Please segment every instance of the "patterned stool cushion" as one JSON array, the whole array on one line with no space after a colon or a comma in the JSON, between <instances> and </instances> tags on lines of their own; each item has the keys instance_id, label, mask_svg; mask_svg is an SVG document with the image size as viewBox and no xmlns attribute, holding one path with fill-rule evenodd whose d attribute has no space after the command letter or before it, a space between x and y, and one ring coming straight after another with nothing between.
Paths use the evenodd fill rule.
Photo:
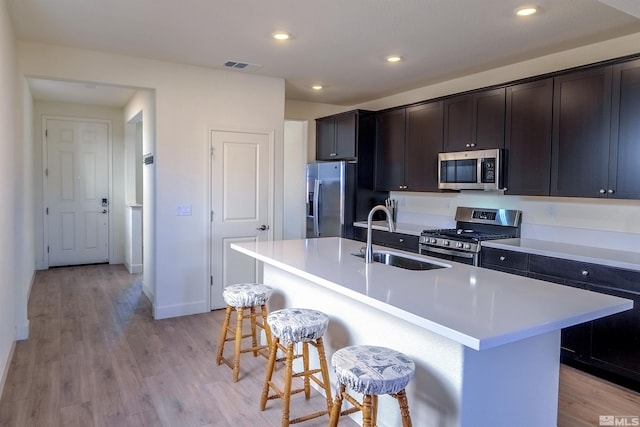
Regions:
<instances>
[{"instance_id":1,"label":"patterned stool cushion","mask_svg":"<svg viewBox=\"0 0 640 427\"><path fill-rule=\"evenodd\" d=\"M223 290L223 297L226 304L230 306L238 308L255 306L265 304L270 297L273 291L271 287L262 284L252 283L246 283L244 284L236 284L228 286Z\"/></svg>"},{"instance_id":2,"label":"patterned stool cushion","mask_svg":"<svg viewBox=\"0 0 640 427\"><path fill-rule=\"evenodd\" d=\"M267 318L267 322L273 335L279 338L283 344L311 341L323 336L327 329L329 321L329 317L325 314L319 311L308 309L293 308L275 311L269 314Z\"/></svg>"},{"instance_id":3,"label":"patterned stool cushion","mask_svg":"<svg viewBox=\"0 0 640 427\"><path fill-rule=\"evenodd\" d=\"M343 384L353 391L364 394L379 395L397 393L404 389L415 373L415 363L402 353L383 347L360 345L342 348L332 355L332 365L336 373L339 383Z\"/></svg>"}]
</instances>

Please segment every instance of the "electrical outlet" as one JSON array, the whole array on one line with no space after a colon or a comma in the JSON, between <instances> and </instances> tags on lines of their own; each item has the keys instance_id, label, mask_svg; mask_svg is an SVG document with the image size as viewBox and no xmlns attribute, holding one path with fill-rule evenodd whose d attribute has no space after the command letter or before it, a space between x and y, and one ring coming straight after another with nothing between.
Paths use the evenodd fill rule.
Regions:
<instances>
[{"instance_id":1,"label":"electrical outlet","mask_svg":"<svg viewBox=\"0 0 640 427\"><path fill-rule=\"evenodd\" d=\"M556 205L552 204L551 204L547 206L547 216L551 217L555 217L557 212L556 211Z\"/></svg>"}]
</instances>

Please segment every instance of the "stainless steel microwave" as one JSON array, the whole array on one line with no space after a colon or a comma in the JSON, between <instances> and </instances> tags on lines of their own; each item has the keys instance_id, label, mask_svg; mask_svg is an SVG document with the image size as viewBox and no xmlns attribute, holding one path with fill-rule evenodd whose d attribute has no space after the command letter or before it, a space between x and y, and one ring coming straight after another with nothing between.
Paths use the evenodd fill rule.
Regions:
<instances>
[{"instance_id":1,"label":"stainless steel microwave","mask_svg":"<svg viewBox=\"0 0 640 427\"><path fill-rule=\"evenodd\" d=\"M483 190L487 191L496 190L504 190L503 186L504 182L504 151L499 149L439 153L438 158L438 188L452 190Z\"/></svg>"}]
</instances>

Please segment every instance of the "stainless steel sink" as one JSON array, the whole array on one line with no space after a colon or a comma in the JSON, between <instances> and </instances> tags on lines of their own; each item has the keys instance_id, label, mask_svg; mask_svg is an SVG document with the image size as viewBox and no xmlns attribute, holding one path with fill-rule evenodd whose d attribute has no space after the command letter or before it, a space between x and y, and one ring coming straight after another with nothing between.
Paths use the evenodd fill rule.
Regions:
<instances>
[{"instance_id":1,"label":"stainless steel sink","mask_svg":"<svg viewBox=\"0 0 640 427\"><path fill-rule=\"evenodd\" d=\"M430 262L428 261L396 253L384 251L375 251L373 254L373 261L376 262L391 266L411 270L430 270L450 267L449 265ZM362 253L355 253L351 255L363 258L366 256Z\"/></svg>"}]
</instances>

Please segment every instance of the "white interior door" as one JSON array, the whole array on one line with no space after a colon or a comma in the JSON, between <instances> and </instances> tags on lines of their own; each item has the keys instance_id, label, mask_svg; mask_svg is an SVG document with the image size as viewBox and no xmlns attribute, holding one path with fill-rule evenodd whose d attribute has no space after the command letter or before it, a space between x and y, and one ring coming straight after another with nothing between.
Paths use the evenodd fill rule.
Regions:
<instances>
[{"instance_id":1,"label":"white interior door","mask_svg":"<svg viewBox=\"0 0 640 427\"><path fill-rule=\"evenodd\" d=\"M220 131L211 131L212 156L211 171L211 263L211 309L221 308L225 306L222 296L223 287L231 283L253 282L261 280L257 263L254 259L231 249L231 243L253 242L271 239L272 234L271 227L271 190L273 133L251 133Z\"/></svg>"},{"instance_id":2,"label":"white interior door","mask_svg":"<svg viewBox=\"0 0 640 427\"><path fill-rule=\"evenodd\" d=\"M109 262L109 220L108 125L104 122L100 122L48 119L45 121L46 131L46 142L45 207L48 241L48 266L54 266Z\"/></svg>"}]
</instances>

